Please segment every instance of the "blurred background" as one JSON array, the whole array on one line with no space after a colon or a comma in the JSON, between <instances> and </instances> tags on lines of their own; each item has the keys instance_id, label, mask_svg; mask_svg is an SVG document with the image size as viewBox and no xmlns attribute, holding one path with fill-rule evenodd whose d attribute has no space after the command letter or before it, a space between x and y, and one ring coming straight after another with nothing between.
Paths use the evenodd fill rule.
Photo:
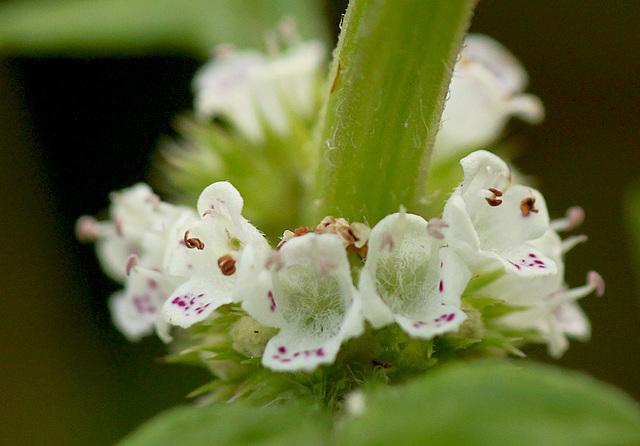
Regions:
<instances>
[{"instance_id":1,"label":"blurred background","mask_svg":"<svg viewBox=\"0 0 640 446\"><path fill-rule=\"evenodd\" d=\"M0 444L110 445L155 413L185 401L184 395L208 379L206 371L159 362L164 347L154 338L131 345L112 327L105 300L118 287L101 273L91 246L76 243L72 228L79 215L100 213L108 204L108 193L146 179L158 140L172 134L172 118L192 106L191 77L206 58L208 47L228 37L241 45L261 47L263 29L274 26L290 8L297 15L304 37L321 36L334 43L346 1L277 2L204 0L44 1L0 1L0 228L3 232L0 259ZM573 342L568 352L556 364L592 375L621 388L640 401L640 309L637 288L638 262L628 218L640 204L629 193L640 173L640 90L636 80L640 67L640 5L632 0L578 0L524 2L481 0L470 30L490 35L510 49L523 63L531 78L529 91L542 98L548 117L539 128L512 122L505 137L523 149L514 161L521 171L535 178L554 217L560 217L569 206L582 205L587 219L579 232L589 235L589 242L574 249L568 256L566 280L574 287L584 283L587 270L598 270L608 287L604 298L589 297L581 302L593 325L593 339L587 343ZM249 7L254 14L236 23L223 14L229 8L237 16ZM551 362L541 347L526 350L532 358Z\"/></svg>"}]
</instances>

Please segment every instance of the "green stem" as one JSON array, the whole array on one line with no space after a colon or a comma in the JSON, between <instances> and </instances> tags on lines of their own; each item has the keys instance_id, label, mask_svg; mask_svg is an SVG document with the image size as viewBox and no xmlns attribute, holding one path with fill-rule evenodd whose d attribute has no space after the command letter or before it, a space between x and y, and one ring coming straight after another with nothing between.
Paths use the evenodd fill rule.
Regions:
<instances>
[{"instance_id":1,"label":"green stem","mask_svg":"<svg viewBox=\"0 0 640 446\"><path fill-rule=\"evenodd\" d=\"M452 69L476 0L352 0L343 21L341 36L335 53L322 115L316 130L322 156L316 181L314 219L327 215L341 216L353 220L365 220L373 225L387 214L398 211L401 204L411 210L424 186L432 147L442 111Z\"/></svg>"}]
</instances>

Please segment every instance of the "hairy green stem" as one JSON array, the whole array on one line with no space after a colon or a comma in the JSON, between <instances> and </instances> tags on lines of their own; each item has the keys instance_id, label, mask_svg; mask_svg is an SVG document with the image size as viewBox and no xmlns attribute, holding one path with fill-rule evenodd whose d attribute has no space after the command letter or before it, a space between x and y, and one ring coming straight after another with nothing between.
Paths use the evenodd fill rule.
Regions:
<instances>
[{"instance_id":1,"label":"hairy green stem","mask_svg":"<svg viewBox=\"0 0 640 446\"><path fill-rule=\"evenodd\" d=\"M323 110L315 135L321 152L316 181L313 213L316 220L325 215L341 216L353 220L366 220L372 225L388 214L397 211L401 205L411 210L424 186L432 147L438 127L453 67L476 0L352 0L343 21L340 39L335 53Z\"/></svg>"}]
</instances>

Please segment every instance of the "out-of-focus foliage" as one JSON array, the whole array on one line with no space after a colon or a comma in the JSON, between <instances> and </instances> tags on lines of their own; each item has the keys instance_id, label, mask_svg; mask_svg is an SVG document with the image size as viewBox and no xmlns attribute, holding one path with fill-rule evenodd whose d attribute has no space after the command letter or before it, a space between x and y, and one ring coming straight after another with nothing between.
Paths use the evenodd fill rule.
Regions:
<instances>
[{"instance_id":1,"label":"out-of-focus foliage","mask_svg":"<svg viewBox=\"0 0 640 446\"><path fill-rule=\"evenodd\" d=\"M268 446L305 445L312 446L327 445L331 426L329 415L319 409L298 406L294 404L285 406L270 406L259 408L242 401L230 404L217 404L204 407L184 407L171 410L157 417L120 443L121 446L146 446L181 445L185 446L246 444Z\"/></svg>"},{"instance_id":2,"label":"out-of-focus foliage","mask_svg":"<svg viewBox=\"0 0 640 446\"><path fill-rule=\"evenodd\" d=\"M347 398L344 410L331 426L331 417L317 408L303 408L295 405L258 407L241 402L175 409L157 417L123 442L122 446L164 445L235 444L283 445L294 444L320 445L324 444L381 446L416 444L465 445L578 445L583 446L607 444L634 445L640 442L640 410L634 402L620 391L586 376L536 364L520 362L516 365L498 361L476 361L452 365L403 385L378 387Z\"/></svg>"},{"instance_id":3,"label":"out-of-focus foliage","mask_svg":"<svg viewBox=\"0 0 640 446\"><path fill-rule=\"evenodd\" d=\"M206 55L215 44L230 42L240 47L264 47L265 30L274 28L285 16L294 17L298 23L304 23L300 30L302 36L308 38L326 37L328 33L321 0L77 0L19 0L0 5L0 54L50 55L59 54L83 56L90 55L137 54L148 52L154 48L181 48L197 55Z\"/></svg>"},{"instance_id":4,"label":"out-of-focus foliage","mask_svg":"<svg viewBox=\"0 0 640 446\"><path fill-rule=\"evenodd\" d=\"M338 444L354 446L425 444L454 445L466 444L483 445L563 445L640 444L640 410L634 402L620 391L586 376L541 365L520 362L516 365L503 362L477 361L453 365L397 388L383 387L367 395L365 411L346 422Z\"/></svg>"}]
</instances>

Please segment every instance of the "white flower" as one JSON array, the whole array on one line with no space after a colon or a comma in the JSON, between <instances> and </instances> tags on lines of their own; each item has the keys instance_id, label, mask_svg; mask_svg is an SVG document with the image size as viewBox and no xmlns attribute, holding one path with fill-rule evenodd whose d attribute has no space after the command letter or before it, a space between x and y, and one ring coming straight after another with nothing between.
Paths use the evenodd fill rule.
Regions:
<instances>
[{"instance_id":1,"label":"white flower","mask_svg":"<svg viewBox=\"0 0 640 446\"><path fill-rule=\"evenodd\" d=\"M567 336L586 341L590 336L590 323L576 302L576 300L596 291L599 296L604 293L604 282L596 272L591 271L587 276L587 285L568 290L564 282L564 264L563 255L576 244L585 240L582 236L571 237L563 241L554 229L549 229L543 236L530 243L554 261L557 266L558 274L532 278L513 275L504 275L476 292L477 295L501 300L512 306L523 307L524 309L510 313L496 320L496 324L504 328L521 331L534 330L541 340L547 343L550 355L554 357L560 357L568 347ZM560 229L569 229L576 223L575 214L582 212L572 207L566 219L554 221L553 226Z\"/></svg>"},{"instance_id":2,"label":"white flower","mask_svg":"<svg viewBox=\"0 0 640 446\"><path fill-rule=\"evenodd\" d=\"M197 216L194 211L188 208L162 203L166 210L163 222L149 229L142 239L140 255L132 255L127 262L127 277L124 290L113 295L110 299L110 306L114 323L119 330L129 339L135 341L153 332L153 328L163 341L170 342L169 327L162 317L161 307L174 290L186 280L186 275L168 274L168 261L178 253L185 255L188 250L183 241L183 235L186 229L197 221Z\"/></svg>"},{"instance_id":3,"label":"white flower","mask_svg":"<svg viewBox=\"0 0 640 446\"><path fill-rule=\"evenodd\" d=\"M123 290L114 294L109 300L114 324L129 340L135 341L153 332L154 328L165 342L169 339L167 327L161 319L159 309L177 285L184 281L184 277L171 277L166 272L166 259L169 253L180 248L176 234L184 233L184 227L192 224L197 218L195 212L188 208L161 202L147 184L139 184L111 195L112 203L110 210L111 221L98 222L91 217L82 217L78 223L78 237L86 239L95 239L98 256L104 268L111 277L125 285Z\"/></svg>"},{"instance_id":4,"label":"white flower","mask_svg":"<svg viewBox=\"0 0 640 446\"><path fill-rule=\"evenodd\" d=\"M397 322L402 329L413 337L428 339L441 334L457 330L467 317L460 307L462 294L472 274L455 252L447 246L447 239L438 231L443 227L437 219L429 223L419 216L402 212L387 216L372 229L366 263L360 277L359 287L363 297L365 316L375 328Z\"/></svg>"},{"instance_id":5,"label":"white flower","mask_svg":"<svg viewBox=\"0 0 640 446\"><path fill-rule=\"evenodd\" d=\"M317 85L323 74L321 68L325 54L322 44L318 42L310 42L291 47L277 57L269 58L256 51L235 51L228 49L219 52L217 58L203 67L197 74L194 80L195 100L194 108L199 116L208 117L216 116L226 119L247 137L258 141L264 138L265 123L279 134L289 133L289 116L293 114L308 118L317 109Z\"/></svg>"},{"instance_id":6,"label":"white flower","mask_svg":"<svg viewBox=\"0 0 640 446\"><path fill-rule=\"evenodd\" d=\"M258 251L268 252L269 246L263 235L242 216L243 200L238 191L228 182L218 182L210 185L200 195L197 206L201 219L186 232L181 239L190 249L174 250L170 259L167 260L167 272L172 275L188 277L188 280L176 289L163 305L164 318L168 323L185 328L208 318L219 306L232 302L232 291L234 286L238 261L245 245L250 244Z\"/></svg>"},{"instance_id":7,"label":"white flower","mask_svg":"<svg viewBox=\"0 0 640 446\"><path fill-rule=\"evenodd\" d=\"M538 123L543 119L544 109L539 99L535 96L522 93L527 83L527 74L517 60L500 44L487 36L470 34L466 37L464 47L459 59L454 68L449 94L441 120L442 124L436 138L434 153L435 157L450 159L459 155L466 150L481 148L495 141L501 134L510 116L517 116L531 123Z\"/></svg>"},{"instance_id":8,"label":"white flower","mask_svg":"<svg viewBox=\"0 0 640 446\"><path fill-rule=\"evenodd\" d=\"M545 201L537 190L520 185L510 185L510 173L506 164L498 157L486 151L477 151L460 160L465 174L463 183L455 190L445 205L443 219L449 226L448 230L449 244L463 259L473 273L484 273L502 268L509 273L532 277L557 274L556 263L530 242L541 237L549 228L549 219Z\"/></svg>"},{"instance_id":9,"label":"white flower","mask_svg":"<svg viewBox=\"0 0 640 446\"><path fill-rule=\"evenodd\" d=\"M151 229L162 225L171 211L170 205L161 202L148 185L140 183L129 188L111 194L111 205L109 209L110 221L98 222L92 217L81 217L78 221L76 228L78 238L85 241L95 241L98 258L104 271L117 282L124 283L127 276L127 261L132 254L138 255L142 254L142 240Z\"/></svg>"},{"instance_id":10,"label":"white flower","mask_svg":"<svg viewBox=\"0 0 640 446\"><path fill-rule=\"evenodd\" d=\"M333 363L343 341L360 335L364 330L361 299L352 282L350 267L342 240L334 234L319 234L309 233L289 240L267 258L251 246L247 247L240 267L235 298L242 301L243 308L263 325L279 328L279 333L268 341L261 361L266 367L278 371L311 371L321 364Z\"/></svg>"}]
</instances>

